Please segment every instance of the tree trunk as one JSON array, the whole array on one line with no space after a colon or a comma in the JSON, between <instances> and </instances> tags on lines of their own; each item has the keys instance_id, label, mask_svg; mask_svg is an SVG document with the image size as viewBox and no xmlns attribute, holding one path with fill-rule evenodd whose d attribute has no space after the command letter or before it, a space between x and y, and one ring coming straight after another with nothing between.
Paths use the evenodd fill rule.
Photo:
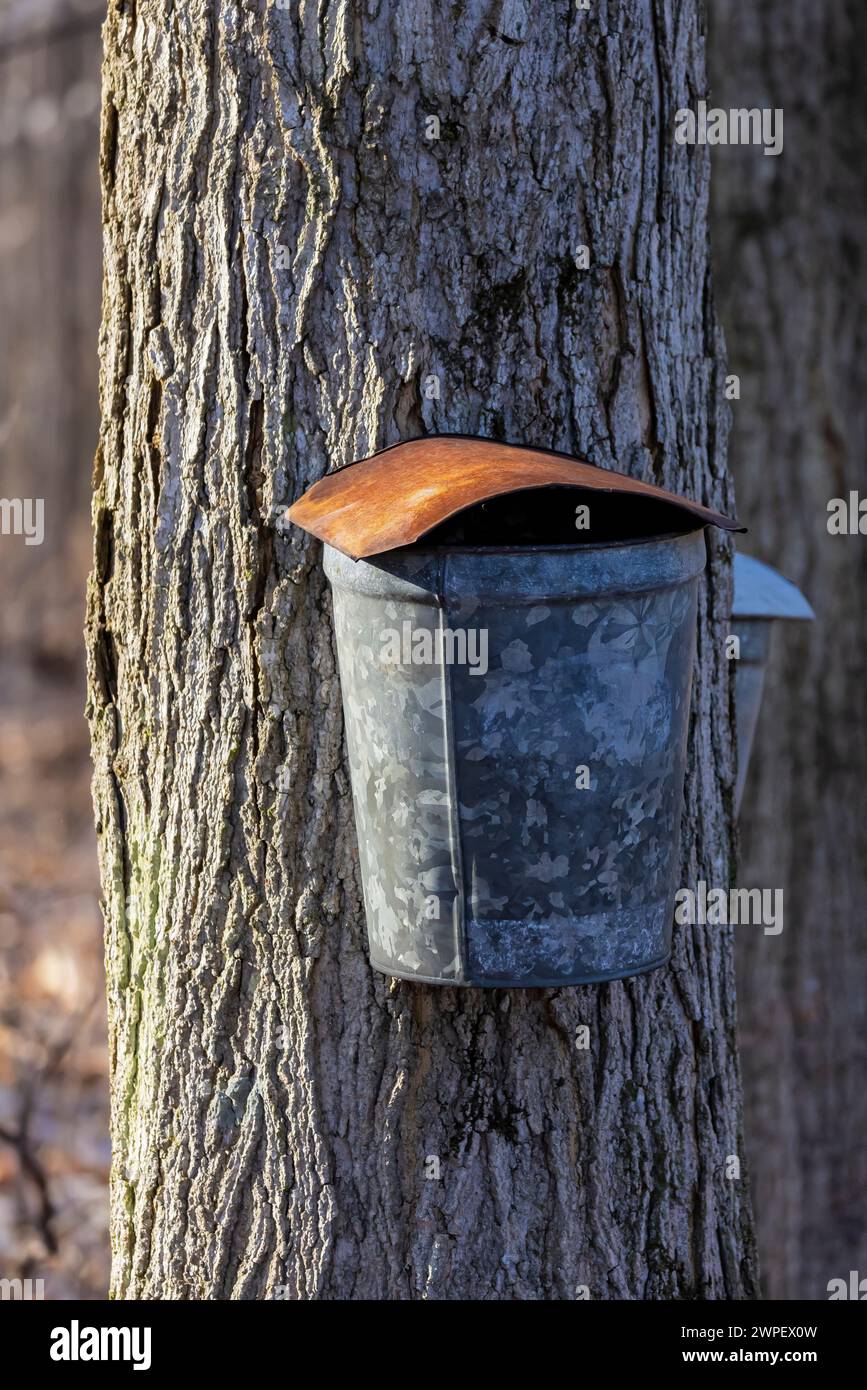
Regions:
<instances>
[{"instance_id":1,"label":"tree trunk","mask_svg":"<svg viewBox=\"0 0 867 1390\"><path fill-rule=\"evenodd\" d=\"M785 892L785 928L778 938L743 932L737 944L748 1134L763 1270L770 1297L826 1298L828 1280L867 1268L867 1025L867 939L863 930L867 892L867 730L862 714L867 672L867 620L864 609L867 554L863 537L829 536L827 503L856 489L867 493L865 360L867 208L865 81L867 77L867 13L855 0L833 0L821 6L780 0L765 14L729 0L713 0L714 103L722 106L766 104L785 109L785 149L778 159L755 158L755 150L721 150L715 161L715 249L733 368L742 378L741 398L734 408L733 464L741 513L751 527L744 546L802 586L817 612L817 623L777 631L741 818L742 883L781 886Z\"/></svg>"},{"instance_id":2,"label":"tree trunk","mask_svg":"<svg viewBox=\"0 0 867 1390\"><path fill-rule=\"evenodd\" d=\"M104 886L113 1067L113 1293L124 1298L569 1298L740 1298L755 1292L755 1269L746 1183L726 1178L726 1156L742 1152L731 941L725 930L679 929L673 965L631 982L560 991L463 991L401 983L371 972L367 960L328 597L316 542L274 521L321 472L397 440L428 431L479 433L575 452L722 507L729 506L720 344L709 292L706 153L673 144L674 111L704 89L702 17L697 5L623 3L614 11L463 0L446 11L408 6L177 0L167 26L161 2L111 2L107 21L102 150L106 244L101 444L96 471L96 540L88 628L96 809ZM714 537L701 611L684 833L684 873L728 886L733 768L725 639L730 585L727 547ZM591 1026L591 1050L576 1047L578 1025Z\"/></svg>"}]
</instances>

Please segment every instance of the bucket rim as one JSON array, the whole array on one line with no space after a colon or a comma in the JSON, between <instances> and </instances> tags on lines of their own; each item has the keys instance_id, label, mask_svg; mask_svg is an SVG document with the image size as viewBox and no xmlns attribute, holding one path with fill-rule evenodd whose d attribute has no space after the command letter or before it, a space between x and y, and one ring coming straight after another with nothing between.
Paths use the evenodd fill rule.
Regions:
<instances>
[{"instance_id":1,"label":"bucket rim","mask_svg":"<svg viewBox=\"0 0 867 1390\"><path fill-rule=\"evenodd\" d=\"M400 552L411 552L416 555L428 555L432 557L467 555L509 555L522 556L530 554L584 554L655 545L666 542L674 543L694 537L699 532L706 532L710 523L704 523L686 530L663 532L649 536L569 544L552 543L511 545L473 545L460 543L432 545L426 545L422 541L400 548ZM354 564L371 563L384 556L392 556L398 554L396 550L358 558L346 556ZM338 549L325 541L326 546L333 550Z\"/></svg>"},{"instance_id":2,"label":"bucket rim","mask_svg":"<svg viewBox=\"0 0 867 1390\"><path fill-rule=\"evenodd\" d=\"M693 581L707 568L707 544L704 526L685 532L597 543L426 547L416 544L357 560L327 543L324 550L324 572L333 587L384 598L405 598L424 603L489 597L502 604L579 599L654 591Z\"/></svg>"}]
</instances>

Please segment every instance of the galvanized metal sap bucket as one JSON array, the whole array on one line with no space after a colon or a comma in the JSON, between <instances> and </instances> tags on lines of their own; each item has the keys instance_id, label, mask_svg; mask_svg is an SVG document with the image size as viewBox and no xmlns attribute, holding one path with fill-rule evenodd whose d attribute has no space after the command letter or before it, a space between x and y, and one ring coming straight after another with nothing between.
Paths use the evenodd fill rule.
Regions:
<instances>
[{"instance_id":1,"label":"galvanized metal sap bucket","mask_svg":"<svg viewBox=\"0 0 867 1390\"><path fill-rule=\"evenodd\" d=\"M735 796L736 813L740 810L763 695L766 669L769 662L773 624L779 620L812 621L815 617L812 607L797 587L769 566L740 551L734 561L734 599L732 611L733 630L739 641L739 655L736 671L736 726L738 769Z\"/></svg>"},{"instance_id":2,"label":"galvanized metal sap bucket","mask_svg":"<svg viewBox=\"0 0 867 1390\"><path fill-rule=\"evenodd\" d=\"M679 861L679 833L696 625L697 586L707 558L702 518L692 517L686 532L632 542L522 545L416 544L357 560L326 543L324 568L331 583L371 963L386 974L431 983L488 986L553 986L610 980L655 968L668 958Z\"/></svg>"}]
</instances>

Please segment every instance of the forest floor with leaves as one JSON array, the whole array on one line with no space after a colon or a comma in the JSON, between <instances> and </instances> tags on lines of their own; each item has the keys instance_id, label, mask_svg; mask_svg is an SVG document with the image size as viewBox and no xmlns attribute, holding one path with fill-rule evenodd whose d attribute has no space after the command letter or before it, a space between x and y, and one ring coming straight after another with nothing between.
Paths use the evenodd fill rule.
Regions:
<instances>
[{"instance_id":1,"label":"forest floor with leaves","mask_svg":"<svg viewBox=\"0 0 867 1390\"><path fill-rule=\"evenodd\" d=\"M108 1089L102 933L96 856L90 797L90 768L82 673L77 665L30 657L0 664L0 1278L43 1279L45 1299L105 1299L108 1283L107 1187L109 1166Z\"/></svg>"}]
</instances>

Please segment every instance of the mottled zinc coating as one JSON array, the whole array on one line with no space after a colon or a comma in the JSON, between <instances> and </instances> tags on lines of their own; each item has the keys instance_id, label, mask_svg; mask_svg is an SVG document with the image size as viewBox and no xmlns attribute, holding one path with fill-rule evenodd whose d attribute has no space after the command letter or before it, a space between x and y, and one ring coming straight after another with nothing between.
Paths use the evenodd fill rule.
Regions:
<instances>
[{"instance_id":1,"label":"mottled zinc coating","mask_svg":"<svg viewBox=\"0 0 867 1390\"><path fill-rule=\"evenodd\" d=\"M668 959L678 865L679 829L695 635L697 584L707 558L703 531L648 542L507 550L408 549L359 563L326 546L326 572L331 582L372 965L390 975L445 984L531 987L594 982L648 970ZM488 668L484 675L470 664L395 664L386 640L408 622L412 635L473 629L487 632ZM589 789L577 786L581 766L589 768Z\"/></svg>"}]
</instances>

